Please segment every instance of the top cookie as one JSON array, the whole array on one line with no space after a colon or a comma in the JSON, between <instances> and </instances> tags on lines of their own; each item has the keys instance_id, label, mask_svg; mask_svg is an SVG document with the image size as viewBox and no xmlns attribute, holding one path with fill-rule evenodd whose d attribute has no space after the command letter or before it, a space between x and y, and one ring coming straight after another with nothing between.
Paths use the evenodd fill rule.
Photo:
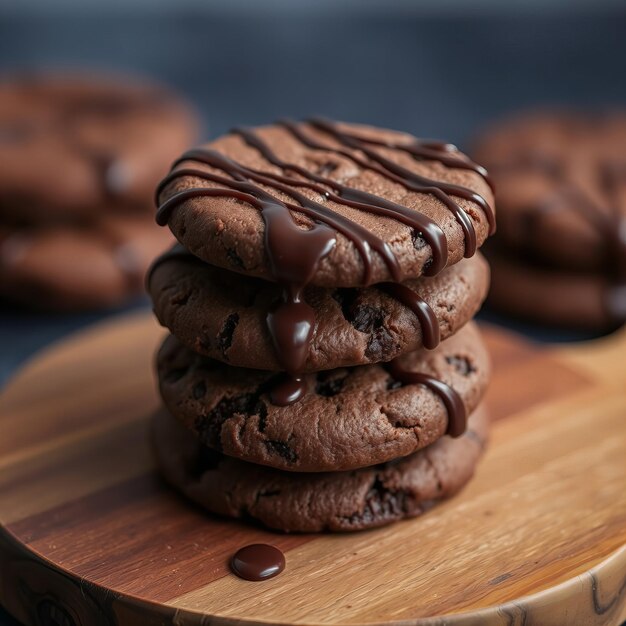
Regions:
<instances>
[{"instance_id":1,"label":"top cookie","mask_svg":"<svg viewBox=\"0 0 626 626\"><path fill-rule=\"evenodd\" d=\"M159 223L167 223L180 242L195 255L216 266L290 285L293 292L307 283L329 287L353 287L389 280L397 281L435 273L466 256L472 256L493 228L493 196L482 169L449 144L420 141L398 132L318 120L305 123L284 122L252 130L243 128L182 156L159 189Z\"/></svg>"},{"instance_id":2,"label":"top cookie","mask_svg":"<svg viewBox=\"0 0 626 626\"><path fill-rule=\"evenodd\" d=\"M568 111L545 111L531 113L503 122L484 134L477 144L474 155L488 167L498 189L499 223L498 239L501 243L530 257L566 269L599 270L626 274L626 131L626 113L585 114Z\"/></svg>"},{"instance_id":3,"label":"top cookie","mask_svg":"<svg viewBox=\"0 0 626 626\"><path fill-rule=\"evenodd\" d=\"M152 192L159 179L166 173L172 158L196 139L197 117L186 103L162 87L127 79L73 75L32 75L28 74L0 83L0 218L6 223L29 223L90 216L102 210L109 210L113 199L117 205L140 207L148 212L152 207Z\"/></svg>"}]
</instances>

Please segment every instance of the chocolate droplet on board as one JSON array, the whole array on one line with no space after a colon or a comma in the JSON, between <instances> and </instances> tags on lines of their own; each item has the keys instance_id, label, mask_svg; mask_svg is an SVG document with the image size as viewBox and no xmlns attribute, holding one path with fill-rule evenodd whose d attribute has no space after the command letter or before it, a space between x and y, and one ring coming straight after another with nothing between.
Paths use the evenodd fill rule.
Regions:
<instances>
[{"instance_id":1,"label":"chocolate droplet on board","mask_svg":"<svg viewBox=\"0 0 626 626\"><path fill-rule=\"evenodd\" d=\"M237 551L231 560L231 567L233 572L242 579L253 581L261 581L274 577L283 571L285 567L285 557L281 550L273 546L265 544L253 544L244 547Z\"/></svg>"}]
</instances>

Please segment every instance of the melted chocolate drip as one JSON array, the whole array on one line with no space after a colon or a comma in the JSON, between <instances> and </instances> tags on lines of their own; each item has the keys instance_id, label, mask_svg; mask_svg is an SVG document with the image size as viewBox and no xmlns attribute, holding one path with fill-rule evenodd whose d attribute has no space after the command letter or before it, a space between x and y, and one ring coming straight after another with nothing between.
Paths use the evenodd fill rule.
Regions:
<instances>
[{"instance_id":1,"label":"melted chocolate drip","mask_svg":"<svg viewBox=\"0 0 626 626\"><path fill-rule=\"evenodd\" d=\"M270 401L277 406L287 406L301 399L307 393L308 385L305 376L293 376L288 374L281 377L277 383L275 383L269 394Z\"/></svg>"},{"instance_id":2,"label":"melted chocolate drip","mask_svg":"<svg viewBox=\"0 0 626 626\"><path fill-rule=\"evenodd\" d=\"M166 224L173 210L186 200L197 197L231 197L258 208L265 223L265 245L269 258L272 276L283 288L283 300L267 315L267 323L279 361L291 378L281 383L270 396L275 404L286 405L298 399L306 392L306 384L299 375L304 367L315 325L314 311L302 298L303 290L313 277L322 261L336 244L335 232L341 233L352 242L360 254L364 268L364 284L370 284L372 273L372 249L380 255L394 281L399 282L403 278L399 263L388 244L363 227L299 192L296 188L307 188L319 194L324 201L328 200L366 212L393 218L417 231L431 248L433 260L425 273L434 275L446 266L448 257L447 242L443 231L433 220L413 209L347 186L297 165L280 159L258 135L248 128L232 131L257 151L271 164L286 172L293 172L302 178L249 168L213 150L200 148L189 151L174 163L172 171L157 188L156 197L175 179L182 176L196 177L222 185L217 188L193 188L180 191L159 206L156 219L161 226ZM312 141L294 122L280 122L303 144L314 149L333 151L347 156L361 166L375 171L413 191L433 194L449 207L460 222L466 236L465 256L472 256L476 249L476 238L471 220L465 212L448 194L452 194L479 203L492 223L493 213L484 199L469 189L424 178L386 159L349 135L341 133L330 122L318 121L311 122L350 147L365 153L372 162L365 161L348 150L334 148ZM425 345L436 347L440 336L437 321L429 307L412 291L390 285L389 292L398 297L415 312L422 325ZM416 144L412 147L416 158L430 158L433 153L443 163L450 162L449 150L436 143ZM224 172L227 177L190 166L178 167L187 161L195 161ZM307 230L297 225L290 212L303 214L312 220L312 226ZM279 200L258 184L280 191L297 203Z\"/></svg>"},{"instance_id":3,"label":"melted chocolate drip","mask_svg":"<svg viewBox=\"0 0 626 626\"><path fill-rule=\"evenodd\" d=\"M380 285L381 289L393 297L412 310L418 319L422 330L422 341L425 348L431 350L437 347L440 342L440 327L436 316L434 312L427 302L420 297L417 293L405 285L398 283L392 283L388 282Z\"/></svg>"},{"instance_id":4,"label":"melted chocolate drip","mask_svg":"<svg viewBox=\"0 0 626 626\"><path fill-rule=\"evenodd\" d=\"M265 244L273 277L283 286L283 302L268 314L267 322L281 365L295 378L303 368L314 329L314 311L301 297L302 291L314 274L322 259L329 253L336 243L335 231L323 223L315 222L309 230L302 229L294 221L289 209L299 210L297 206L284 203L253 183L247 181L244 176L245 169L217 152L210 150L197 149L186 153L181 160L194 159L224 171L234 178L230 179L201 170L180 169L173 172L173 176L194 175L231 188L194 188L178 193L160 207L157 213L157 222L162 225L166 223L172 209L185 199L204 196L223 196L234 197L258 208L265 223ZM292 191L310 216L317 216L316 207L327 211L324 207ZM171 179L171 175L161 184L167 184Z\"/></svg>"},{"instance_id":5,"label":"melted chocolate drip","mask_svg":"<svg viewBox=\"0 0 626 626\"><path fill-rule=\"evenodd\" d=\"M346 186L325 177L315 174L300 166L280 160L262 139L250 129L234 129L234 133L239 135L250 146L256 148L267 161L284 170L293 171L309 181L305 182L271 174L266 175L278 178L290 185L307 187L316 191L329 200L367 212L395 219L418 231L431 248L433 261L426 273L434 276L446 266L448 253L445 235L439 226L430 218L414 210L369 193ZM365 258L365 284L369 283L369 277L371 273L371 259ZM375 249L384 247L384 243L377 241ZM350 238L354 241L354 233ZM328 186L334 193L330 192Z\"/></svg>"},{"instance_id":6,"label":"melted chocolate drip","mask_svg":"<svg viewBox=\"0 0 626 626\"><path fill-rule=\"evenodd\" d=\"M282 572L286 566L285 557L281 550L273 546L266 544L252 544L239 549L233 556L231 560L231 568L234 573L241 578L251 581L261 581L274 577Z\"/></svg>"},{"instance_id":7,"label":"melted chocolate drip","mask_svg":"<svg viewBox=\"0 0 626 626\"><path fill-rule=\"evenodd\" d=\"M437 395L442 401L446 408L448 415L448 423L446 434L452 437L458 437L465 432L467 424L467 412L464 404L460 396L452 387L430 375L423 373L404 370L397 359L387 364L387 368L392 377L397 381L405 385L416 384L421 384L425 386Z\"/></svg>"}]
</instances>

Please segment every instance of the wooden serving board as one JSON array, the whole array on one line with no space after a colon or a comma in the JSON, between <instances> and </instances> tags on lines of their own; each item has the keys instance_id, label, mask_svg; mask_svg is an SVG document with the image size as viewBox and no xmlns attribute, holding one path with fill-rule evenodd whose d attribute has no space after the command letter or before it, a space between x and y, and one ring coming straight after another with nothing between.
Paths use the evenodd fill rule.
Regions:
<instances>
[{"instance_id":1,"label":"wooden serving board","mask_svg":"<svg viewBox=\"0 0 626 626\"><path fill-rule=\"evenodd\" d=\"M169 490L156 476L147 440L147 419L157 404L150 362L161 331L148 315L136 315L84 332L36 357L6 388L0 398L0 602L25 625L75 625L324 624L517 625L568 626L619 624L626 614L626 332L592 343L545 349L490 327L484 329L494 360L494 376L488 401L495 420L490 448L473 482L457 497L419 518L377 530L347 535L283 535L207 515ZM237 548L252 542L270 542L286 552L287 568L279 577L261 583L242 581L228 572L228 559Z\"/></svg>"}]
</instances>

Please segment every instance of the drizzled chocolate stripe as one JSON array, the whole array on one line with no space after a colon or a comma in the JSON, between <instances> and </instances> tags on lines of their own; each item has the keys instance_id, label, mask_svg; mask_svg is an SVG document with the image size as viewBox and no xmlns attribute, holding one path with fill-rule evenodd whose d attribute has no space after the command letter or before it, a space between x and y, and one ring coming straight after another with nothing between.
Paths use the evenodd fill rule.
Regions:
<instances>
[{"instance_id":1,"label":"drizzled chocolate stripe","mask_svg":"<svg viewBox=\"0 0 626 626\"><path fill-rule=\"evenodd\" d=\"M467 424L467 412L464 403L460 396L452 387L432 376L428 374L406 370L402 368L397 359L387 364L387 369L394 380L406 385L421 384L425 386L438 396L445 405L448 415L448 423L446 433L452 437L458 437L465 432Z\"/></svg>"},{"instance_id":2,"label":"drizzled chocolate stripe","mask_svg":"<svg viewBox=\"0 0 626 626\"><path fill-rule=\"evenodd\" d=\"M238 135L250 146L258 150L267 161L281 169L293 171L309 181L314 181L325 186L270 174L265 174L290 185L307 187L335 202L371 213L393 218L415 229L431 248L432 254L432 262L425 275L436 275L446 266L448 257L447 242L443 231L432 219L414 210L369 193L346 186L325 177L315 174L304 168L280 159L258 135L249 129L238 128L232 131ZM368 283L367 277L371 274L370 260L367 258L364 283ZM327 186L335 192L329 192Z\"/></svg>"},{"instance_id":3,"label":"drizzled chocolate stripe","mask_svg":"<svg viewBox=\"0 0 626 626\"><path fill-rule=\"evenodd\" d=\"M466 187L454 184L427 178L409 170L386 158L366 146L368 142L355 135L341 131L336 123L322 118L314 118L308 121L314 127L328 134L344 145L361 151L371 160L380 164L385 170L398 176L411 184L413 191L431 193L436 196L449 207L463 226L462 213L466 213L448 196L454 196L475 202L481 207L487 218L490 226L490 235L495 231L495 215L491 207L481 195ZM419 153L419 148L416 144L414 150ZM404 147L400 148L393 146L396 150L404 150ZM471 221L467 221L468 225L473 228ZM432 190L437 188L442 194ZM436 144L431 144L432 149ZM442 162L439 157L438 161Z\"/></svg>"},{"instance_id":4,"label":"drizzled chocolate stripe","mask_svg":"<svg viewBox=\"0 0 626 626\"><path fill-rule=\"evenodd\" d=\"M312 200L292 188L306 184L273 174L261 173L241 165L215 151L198 148L185 153L174 165L175 167L184 161L195 160L226 172L236 180L243 181L248 178L279 190L295 199L300 205L278 201L289 210L303 214L336 230L352 241L360 254L364 265L364 283L368 285L372 269L371 249L375 250L382 258L394 279L401 280L401 271L396 258L388 244L363 227L319 203ZM188 168L178 168L163 180L157 191L157 196L161 193L162 189L174 179L185 175L197 177L227 185L231 180L211 174L203 170ZM160 207L157 213L157 223L163 225L167 223L172 210L182 202L177 193ZM275 198L258 186L249 185L246 190L251 194L267 198ZM302 233L307 232L299 229Z\"/></svg>"},{"instance_id":5,"label":"drizzled chocolate stripe","mask_svg":"<svg viewBox=\"0 0 626 626\"><path fill-rule=\"evenodd\" d=\"M166 223L172 209L189 198L212 196L233 197L259 209L265 224L265 243L273 276L283 287L283 301L267 314L267 324L279 361L291 378L287 387L280 385L270 397L274 403L281 405L291 404L305 393L306 385L304 379L299 375L303 368L313 335L315 323L314 309L301 299L301 293L323 259L336 244L335 231L325 224L318 221L308 230L301 229L292 218L290 208L297 210L297 206L284 203L253 183L246 181L240 168L236 163L214 151L208 150L195 150L183 156L183 160L195 159L223 170L231 175L231 179L200 170L188 169L176 170L161 184L168 184L172 176L188 175L195 176L227 186L226 188L195 188L179 192L159 208L156 221L162 225ZM307 208L309 216L316 217L316 204L301 196L307 205L299 208L302 213Z\"/></svg>"},{"instance_id":6,"label":"drizzled chocolate stripe","mask_svg":"<svg viewBox=\"0 0 626 626\"><path fill-rule=\"evenodd\" d=\"M311 149L329 151L347 157L362 168L374 171L414 192L433 195L449 209L455 217L463 230L465 239L465 257L469 258L475 254L477 246L475 229L468 214L452 199L451 194L474 202L480 206L485 213L490 226L490 235L495 231L495 216L490 206L482 196L465 187L426 178L411 171L382 156L357 138L339 131L335 124L324 120L316 119L308 122L314 127L330 135L343 145L352 150L334 147L318 142L303 132L297 124L289 120L282 120L277 123L284 127L299 141ZM368 156L369 162L351 151L357 150Z\"/></svg>"},{"instance_id":7,"label":"drizzled chocolate stripe","mask_svg":"<svg viewBox=\"0 0 626 626\"><path fill-rule=\"evenodd\" d=\"M387 282L380 285L378 287L409 308L415 314L419 321L422 332L422 341L425 348L431 350L437 347L440 342L440 329L438 320L434 312L427 302L411 289L404 284Z\"/></svg>"},{"instance_id":8,"label":"drizzled chocolate stripe","mask_svg":"<svg viewBox=\"0 0 626 626\"><path fill-rule=\"evenodd\" d=\"M378 140L372 138L358 137L343 130L344 135L357 139L362 143L384 147L406 152L411 155L417 160L432 160L440 162L447 167L472 171L483 178L493 192L495 190L495 186L486 168L470 160L461 158L457 147L450 143L435 141L425 141L414 138L409 142L398 142Z\"/></svg>"}]
</instances>

